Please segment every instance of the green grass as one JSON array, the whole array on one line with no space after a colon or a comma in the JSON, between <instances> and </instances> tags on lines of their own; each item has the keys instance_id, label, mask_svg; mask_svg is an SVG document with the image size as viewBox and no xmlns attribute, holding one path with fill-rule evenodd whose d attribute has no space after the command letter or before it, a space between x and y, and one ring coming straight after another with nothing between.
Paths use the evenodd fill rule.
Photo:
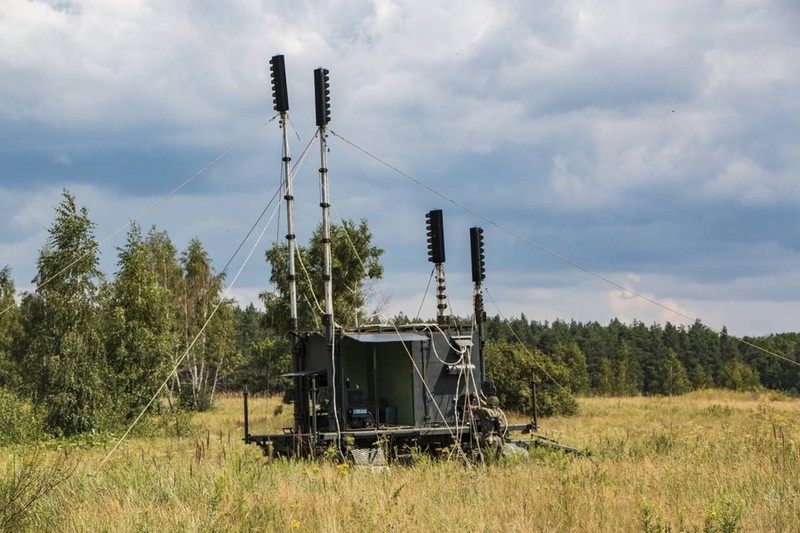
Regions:
<instances>
[{"instance_id":1,"label":"green grass","mask_svg":"<svg viewBox=\"0 0 800 533\"><path fill-rule=\"evenodd\" d=\"M99 465L114 443L82 450L49 450L50 458L65 454L78 466L70 479L40 499L25 525L29 530L84 531L663 531L791 531L800 529L800 489L798 443L800 424L794 415L800 402L777 395L703 391L678 398L581 398L579 416L542 420L545 435L592 452L587 458L539 450L527 461L511 461L487 466L420 460L415 466L371 469L325 463L277 461L261 457L259 448L242 444L241 398L221 398L215 411L194 417L195 430L179 437L133 438L125 442L101 469ZM278 400L251 400L251 432L272 432L292 423L289 409L275 416ZM16 451L7 449L1 461L7 470Z\"/></svg>"}]
</instances>

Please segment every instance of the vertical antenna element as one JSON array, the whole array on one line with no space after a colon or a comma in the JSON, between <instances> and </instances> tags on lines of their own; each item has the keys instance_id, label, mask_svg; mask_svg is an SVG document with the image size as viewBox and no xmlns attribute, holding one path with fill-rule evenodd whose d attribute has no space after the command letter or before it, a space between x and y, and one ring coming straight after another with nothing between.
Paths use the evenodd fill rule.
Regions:
<instances>
[{"instance_id":1,"label":"vertical antenna element","mask_svg":"<svg viewBox=\"0 0 800 533\"><path fill-rule=\"evenodd\" d=\"M296 244L294 212L293 182L291 172L291 160L288 136L288 96L285 66L283 54L271 57L270 64L274 109L280 113L280 124L282 131L282 155L287 224L287 233L286 237L288 253L288 268L287 279L289 283L290 315L288 327L291 345L293 372L298 373L304 370L304 364L301 348L298 344L296 331L298 327L297 292L295 264L295 254ZM295 432L299 434L308 431L308 411L306 397L306 387L303 379L298 376L294 380L296 398L294 412Z\"/></svg>"},{"instance_id":2,"label":"vertical antenna element","mask_svg":"<svg viewBox=\"0 0 800 533\"><path fill-rule=\"evenodd\" d=\"M485 320L485 314L482 293L482 282L485 278L485 261L483 229L479 227L472 227L470 230L470 241L472 280L474 282L473 301L474 313L480 349L480 376L482 381L486 379L485 368L484 337L483 324Z\"/></svg>"},{"instance_id":3,"label":"vertical antenna element","mask_svg":"<svg viewBox=\"0 0 800 533\"><path fill-rule=\"evenodd\" d=\"M484 244L483 229L479 227L472 227L470 230L470 247L471 253L472 281L475 283L481 283L485 278L485 261Z\"/></svg>"},{"instance_id":4,"label":"vertical antenna element","mask_svg":"<svg viewBox=\"0 0 800 533\"><path fill-rule=\"evenodd\" d=\"M323 260L324 297L325 313L323 319L326 330L326 337L331 351L333 342L333 309L332 280L331 242L330 207L327 162L327 124L330 120L330 97L328 69L318 67L314 72L316 123L319 128L320 150L320 165L319 172L320 176L322 219L323 232L322 241L324 253Z\"/></svg>"},{"instance_id":5,"label":"vertical antenna element","mask_svg":"<svg viewBox=\"0 0 800 533\"><path fill-rule=\"evenodd\" d=\"M285 65L283 55L276 55L271 58L270 63L271 79L273 94L274 110L280 112L285 112L289 110Z\"/></svg>"},{"instance_id":6,"label":"vertical antenna element","mask_svg":"<svg viewBox=\"0 0 800 533\"><path fill-rule=\"evenodd\" d=\"M435 263L437 287L437 323L441 325L446 324L445 310L447 307L445 290L446 291L444 267L445 257L444 232L443 225L443 214L441 209L429 211L426 215L427 236L428 250L428 261Z\"/></svg>"},{"instance_id":7,"label":"vertical antenna element","mask_svg":"<svg viewBox=\"0 0 800 533\"><path fill-rule=\"evenodd\" d=\"M324 68L316 68L314 72L315 98L316 118L316 126L323 127L330 122L330 101L329 70Z\"/></svg>"},{"instance_id":8,"label":"vertical antenna element","mask_svg":"<svg viewBox=\"0 0 800 533\"><path fill-rule=\"evenodd\" d=\"M428 261L437 264L445 262L444 232L443 227L443 214L441 209L429 211L426 215L427 237L428 249Z\"/></svg>"},{"instance_id":9,"label":"vertical antenna element","mask_svg":"<svg viewBox=\"0 0 800 533\"><path fill-rule=\"evenodd\" d=\"M316 113L316 124L319 129L320 151L320 165L319 172L320 176L322 220L323 234L322 238L323 254L324 302L325 309L323 317L328 355L333 373L329 382L332 387L333 412L329 413L328 428L332 419L338 429L339 423L336 406L341 397L337 393L335 350L335 324L333 312L332 269L330 207L327 160L328 153L327 142L327 125L330 120L330 97L328 69L320 67L314 70L315 103ZM314 382L312 405L317 406L316 382ZM318 438L316 421L313 426L314 441ZM314 408L314 422L316 419L316 408Z\"/></svg>"}]
</instances>

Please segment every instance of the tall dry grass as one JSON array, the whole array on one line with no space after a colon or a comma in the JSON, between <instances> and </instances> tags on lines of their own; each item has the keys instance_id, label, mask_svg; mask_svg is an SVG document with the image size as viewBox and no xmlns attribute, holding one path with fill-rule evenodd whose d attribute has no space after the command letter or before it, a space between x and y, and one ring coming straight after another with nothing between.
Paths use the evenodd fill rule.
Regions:
<instances>
[{"instance_id":1,"label":"tall dry grass","mask_svg":"<svg viewBox=\"0 0 800 533\"><path fill-rule=\"evenodd\" d=\"M434 462L422 457L412 466L378 470L319 462L285 462L262 457L258 448L241 443L241 403L238 397L222 398L217 410L196 416L194 433L160 438L135 438L125 442L101 469L99 465L112 444L71 453L81 458L75 475L40 502L39 512L26 525L32 530L47 528L62 531L643 531L800 531L800 485L797 441L800 428L796 415L800 402L775 395L704 391L673 398L581 398L579 416L543 420L546 435L593 452L589 458L538 450L528 459L468 466L455 462ZM289 411L275 415L276 399L252 401L253 432L274 431L292 422Z\"/></svg>"}]
</instances>

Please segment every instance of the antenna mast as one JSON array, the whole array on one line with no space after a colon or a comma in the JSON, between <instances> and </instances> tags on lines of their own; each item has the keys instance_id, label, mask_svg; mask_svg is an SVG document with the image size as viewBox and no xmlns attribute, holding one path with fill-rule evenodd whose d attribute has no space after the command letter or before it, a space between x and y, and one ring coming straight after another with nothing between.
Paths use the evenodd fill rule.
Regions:
<instances>
[{"instance_id":1,"label":"antenna mast","mask_svg":"<svg viewBox=\"0 0 800 533\"><path fill-rule=\"evenodd\" d=\"M291 161L288 137L288 112L289 108L284 55L275 55L270 61L270 66L273 92L274 110L280 113L280 126L282 130L282 157L284 177L285 195L287 214L287 233L286 237L288 248L288 279L290 286L290 321L289 326L290 332L296 332L298 327L297 320L297 296L295 266L295 256L294 211L293 184L291 173Z\"/></svg>"},{"instance_id":2,"label":"antenna mast","mask_svg":"<svg viewBox=\"0 0 800 533\"><path fill-rule=\"evenodd\" d=\"M332 347L333 341L333 306L332 283L331 248L330 206L328 180L327 157L327 125L330 120L330 94L328 69L318 67L314 72L316 123L319 129L320 149L320 169L321 199L323 234L322 241L324 253L323 260L324 298L325 312L323 319L328 344Z\"/></svg>"},{"instance_id":3,"label":"antenna mast","mask_svg":"<svg viewBox=\"0 0 800 533\"><path fill-rule=\"evenodd\" d=\"M437 284L437 323L442 326L448 322L445 313L447 307L445 290L446 291L444 266L445 258L444 229L443 231L443 213L441 209L429 211L426 216L428 251L428 260L435 264L435 272Z\"/></svg>"},{"instance_id":4,"label":"antenna mast","mask_svg":"<svg viewBox=\"0 0 800 533\"><path fill-rule=\"evenodd\" d=\"M483 346L484 342L483 331L483 326L485 315L482 293L482 282L485 278L485 259L483 229L479 227L472 227L470 230L470 241L472 280L474 284L473 296L474 312L482 356L480 360L481 364L480 372L481 380L485 380L485 357L483 357Z\"/></svg>"},{"instance_id":5,"label":"antenna mast","mask_svg":"<svg viewBox=\"0 0 800 533\"><path fill-rule=\"evenodd\" d=\"M294 224L294 211L293 182L291 174L291 161L288 137L288 112L289 108L284 55L276 55L271 58L270 66L274 108L280 115L280 126L282 130L282 153L287 221L288 276L290 295L290 315L288 327L289 331L293 364L293 372L297 373L303 370L303 365L298 345L297 331L298 327L297 294L295 259L296 238ZM295 409L295 431L303 431L307 425L307 410L302 407L307 403L302 400L305 396L303 380L299 377L295 377L296 406L301 406Z\"/></svg>"}]
</instances>

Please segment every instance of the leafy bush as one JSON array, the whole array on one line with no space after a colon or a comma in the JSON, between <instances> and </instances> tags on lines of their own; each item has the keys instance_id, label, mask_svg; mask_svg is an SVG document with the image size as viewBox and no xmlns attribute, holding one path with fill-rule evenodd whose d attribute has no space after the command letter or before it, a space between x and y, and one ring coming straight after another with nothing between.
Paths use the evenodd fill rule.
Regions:
<instances>
[{"instance_id":1,"label":"leafy bush","mask_svg":"<svg viewBox=\"0 0 800 533\"><path fill-rule=\"evenodd\" d=\"M485 352L487 372L487 377L495 382L502 405L506 408L523 412L530 412L532 404L532 390L530 384L532 377L536 376L538 412L540 416L570 415L577 413L577 402L570 392L572 375L568 367L564 364L557 363L538 350L529 350L522 346L501 341L487 343Z\"/></svg>"},{"instance_id":2,"label":"leafy bush","mask_svg":"<svg viewBox=\"0 0 800 533\"><path fill-rule=\"evenodd\" d=\"M738 360L727 363L722 370L720 380L723 387L735 390L744 391L755 391L761 388L760 378L758 372L750 366L743 362Z\"/></svg>"},{"instance_id":3,"label":"leafy bush","mask_svg":"<svg viewBox=\"0 0 800 533\"><path fill-rule=\"evenodd\" d=\"M692 383L684 366L681 362L674 350L670 349L662 362L661 367L659 390L660 393L671 396L684 394L692 390Z\"/></svg>"},{"instance_id":4,"label":"leafy bush","mask_svg":"<svg viewBox=\"0 0 800 533\"><path fill-rule=\"evenodd\" d=\"M42 420L32 408L16 395L4 389L0 389L0 446L23 443L41 439L44 434Z\"/></svg>"}]
</instances>

